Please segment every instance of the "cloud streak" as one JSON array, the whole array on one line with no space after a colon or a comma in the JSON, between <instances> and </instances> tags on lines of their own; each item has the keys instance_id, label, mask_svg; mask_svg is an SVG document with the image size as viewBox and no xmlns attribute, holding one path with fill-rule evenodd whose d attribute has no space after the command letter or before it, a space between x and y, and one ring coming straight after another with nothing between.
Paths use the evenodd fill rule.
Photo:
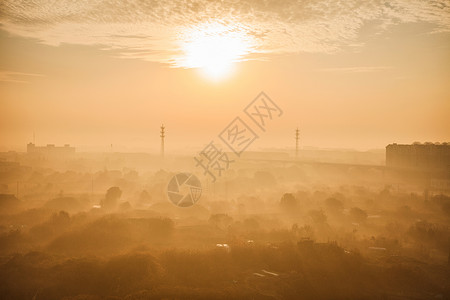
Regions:
<instances>
[{"instance_id":1,"label":"cloud streak","mask_svg":"<svg viewBox=\"0 0 450 300\"><path fill-rule=\"evenodd\" d=\"M29 73L18 72L6 71L0 71L0 82L24 83L28 83L30 77L40 77L45 76L41 74Z\"/></svg>"},{"instance_id":2,"label":"cloud streak","mask_svg":"<svg viewBox=\"0 0 450 300\"><path fill-rule=\"evenodd\" d=\"M343 73L371 73L392 70L392 67L384 66L359 66L357 67L348 67L328 68L318 69L319 72L324 72Z\"/></svg>"},{"instance_id":3,"label":"cloud streak","mask_svg":"<svg viewBox=\"0 0 450 300\"><path fill-rule=\"evenodd\" d=\"M7 32L37 39L42 43L55 46L65 43L84 45L96 45L105 50L114 50L123 57L137 58L169 64L176 67L185 67L179 58L183 56L183 46L188 42L193 33L203 30L210 24L220 24L226 28L228 33L233 33L245 38L248 45L247 51L240 56L240 60L265 57L274 53L296 53L300 52L321 53L334 53L354 44L362 44L359 40L362 27L369 22L374 23L382 32L392 25L405 23L420 22L432 24L434 31L445 32L450 31L450 1L418 0L393 0L389 1L373 0L352 0L342 1L320 0L315 1L275 0L182 0L154 1L130 0L126 1L102 0L59 1L37 0L3 0L0 5L0 21Z\"/></svg>"}]
</instances>

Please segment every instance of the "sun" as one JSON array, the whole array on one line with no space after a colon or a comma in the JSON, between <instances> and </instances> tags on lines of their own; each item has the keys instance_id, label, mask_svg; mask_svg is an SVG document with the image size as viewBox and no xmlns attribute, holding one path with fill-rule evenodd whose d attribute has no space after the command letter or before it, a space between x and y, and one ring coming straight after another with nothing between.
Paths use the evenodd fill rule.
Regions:
<instances>
[{"instance_id":1,"label":"sun","mask_svg":"<svg viewBox=\"0 0 450 300\"><path fill-rule=\"evenodd\" d=\"M206 24L187 33L182 45L182 50L183 54L179 62L183 68L198 68L207 77L213 80L219 80L230 74L233 70L236 63L243 60L245 56L250 52L252 46L251 39L244 33L238 30L219 24Z\"/></svg>"},{"instance_id":2,"label":"sun","mask_svg":"<svg viewBox=\"0 0 450 300\"><path fill-rule=\"evenodd\" d=\"M187 64L192 67L199 68L209 77L213 79L219 79L230 73L234 62L241 54L242 45L239 40L225 36L201 36L185 46L186 60Z\"/></svg>"}]
</instances>

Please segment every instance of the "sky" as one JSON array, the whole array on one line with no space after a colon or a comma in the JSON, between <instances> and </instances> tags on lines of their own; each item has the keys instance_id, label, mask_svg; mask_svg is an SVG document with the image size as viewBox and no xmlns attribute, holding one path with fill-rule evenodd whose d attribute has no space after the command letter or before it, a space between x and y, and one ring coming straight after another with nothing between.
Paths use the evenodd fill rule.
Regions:
<instances>
[{"instance_id":1,"label":"sky","mask_svg":"<svg viewBox=\"0 0 450 300\"><path fill-rule=\"evenodd\" d=\"M196 149L214 139L263 90L283 111L252 146L252 150L272 148L294 148L296 127L300 129L300 145L325 148L380 149L390 143L435 142L450 142L450 1L412 0L382 1L353 0L283 1L268 0L156 1L94 1L2 0L0 8L0 151L25 151L27 142L33 141L33 132L37 144L70 144L86 151L109 151L111 143L116 151L159 151L159 126L164 122L166 129L166 150L172 152Z\"/></svg>"}]
</instances>

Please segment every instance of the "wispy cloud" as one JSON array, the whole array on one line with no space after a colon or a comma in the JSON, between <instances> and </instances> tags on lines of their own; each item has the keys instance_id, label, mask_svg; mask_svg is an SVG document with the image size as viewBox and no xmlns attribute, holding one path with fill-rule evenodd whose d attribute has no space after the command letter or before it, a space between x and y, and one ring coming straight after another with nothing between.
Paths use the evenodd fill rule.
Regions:
<instances>
[{"instance_id":1,"label":"wispy cloud","mask_svg":"<svg viewBox=\"0 0 450 300\"><path fill-rule=\"evenodd\" d=\"M89 0L70 1L66 0L55 1L43 0L2 0L0 4L0 21L8 32L22 36L35 38L44 44L57 45L64 43L87 45L98 45L105 50L115 50L123 56L167 63L180 67L178 59L183 53L183 45L186 41L186 33L193 32L205 24L218 22L234 33L246 38L248 43L248 51L242 54L241 59L252 57L266 57L272 53L320 52L331 53L356 44L361 45L359 38L361 29L366 23L375 21L382 32L394 24L417 22L426 22L434 25L433 31L446 32L450 31L450 0L371 0L354 0L338 1L326 0L308 1L286 0L182 0L150 1L132 0L123 1Z\"/></svg>"},{"instance_id":2,"label":"wispy cloud","mask_svg":"<svg viewBox=\"0 0 450 300\"><path fill-rule=\"evenodd\" d=\"M368 73L379 72L383 71L392 70L392 67L386 66L359 66L355 67L347 67L327 68L319 69L316 71L323 72L329 72L348 73Z\"/></svg>"},{"instance_id":3,"label":"wispy cloud","mask_svg":"<svg viewBox=\"0 0 450 300\"><path fill-rule=\"evenodd\" d=\"M0 82L4 82L23 83L28 83L31 76L32 77L40 77L45 76L41 74L27 73L18 72L6 71L0 71Z\"/></svg>"}]
</instances>

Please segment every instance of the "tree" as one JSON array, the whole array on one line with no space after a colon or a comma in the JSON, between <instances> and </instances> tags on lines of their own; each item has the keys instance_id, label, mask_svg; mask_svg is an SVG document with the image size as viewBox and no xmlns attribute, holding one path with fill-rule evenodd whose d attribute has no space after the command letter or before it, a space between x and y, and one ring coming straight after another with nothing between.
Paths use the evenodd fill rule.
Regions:
<instances>
[{"instance_id":1,"label":"tree","mask_svg":"<svg viewBox=\"0 0 450 300\"><path fill-rule=\"evenodd\" d=\"M118 201L120 198L122 194L122 192L119 187L112 187L107 190L104 200L102 200L101 205L104 208L108 210L111 210L116 208Z\"/></svg>"},{"instance_id":2,"label":"tree","mask_svg":"<svg viewBox=\"0 0 450 300\"><path fill-rule=\"evenodd\" d=\"M209 221L211 224L218 228L223 230L226 229L232 222L233 220L234 219L226 214L214 214L210 216Z\"/></svg>"},{"instance_id":3,"label":"tree","mask_svg":"<svg viewBox=\"0 0 450 300\"><path fill-rule=\"evenodd\" d=\"M332 211L337 211L343 209L344 206L343 205L342 201L341 201L334 197L330 197L325 200L325 204L328 209Z\"/></svg>"},{"instance_id":4,"label":"tree","mask_svg":"<svg viewBox=\"0 0 450 300\"><path fill-rule=\"evenodd\" d=\"M298 205L298 201L297 200L292 193L285 193L282 197L280 201L280 205L283 209L287 211L291 211L296 209Z\"/></svg>"},{"instance_id":5,"label":"tree","mask_svg":"<svg viewBox=\"0 0 450 300\"><path fill-rule=\"evenodd\" d=\"M368 215L367 214L365 211L357 207L352 207L350 211L350 216L354 221L359 223L364 222L367 218Z\"/></svg>"}]
</instances>

